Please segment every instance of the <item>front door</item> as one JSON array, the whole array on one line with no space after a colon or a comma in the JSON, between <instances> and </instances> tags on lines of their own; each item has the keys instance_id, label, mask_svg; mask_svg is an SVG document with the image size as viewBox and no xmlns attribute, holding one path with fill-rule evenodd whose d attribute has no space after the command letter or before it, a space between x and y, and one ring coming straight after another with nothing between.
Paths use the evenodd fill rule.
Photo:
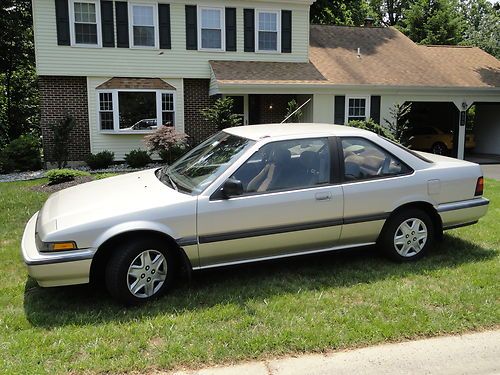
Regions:
<instances>
[{"instance_id":1,"label":"front door","mask_svg":"<svg viewBox=\"0 0 500 375\"><path fill-rule=\"evenodd\" d=\"M342 188L331 184L331 160L330 143L327 138L314 138L273 142L266 144L243 164L232 177L243 182L244 192L241 196L237 196L227 199L200 197L198 203L197 226L199 244L200 266L204 266L249 260L258 258L275 257L298 252L319 250L335 246L340 237L343 214L343 197Z\"/></svg>"}]
</instances>

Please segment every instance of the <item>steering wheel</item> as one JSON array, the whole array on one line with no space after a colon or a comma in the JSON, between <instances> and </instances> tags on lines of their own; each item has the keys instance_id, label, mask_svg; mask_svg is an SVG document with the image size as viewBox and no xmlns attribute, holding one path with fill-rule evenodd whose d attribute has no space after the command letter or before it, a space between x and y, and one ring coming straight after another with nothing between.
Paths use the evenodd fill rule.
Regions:
<instances>
[{"instance_id":1,"label":"steering wheel","mask_svg":"<svg viewBox=\"0 0 500 375\"><path fill-rule=\"evenodd\" d=\"M390 164L392 158L390 156L386 156L383 163L377 172L377 175L381 176L388 172Z\"/></svg>"}]
</instances>

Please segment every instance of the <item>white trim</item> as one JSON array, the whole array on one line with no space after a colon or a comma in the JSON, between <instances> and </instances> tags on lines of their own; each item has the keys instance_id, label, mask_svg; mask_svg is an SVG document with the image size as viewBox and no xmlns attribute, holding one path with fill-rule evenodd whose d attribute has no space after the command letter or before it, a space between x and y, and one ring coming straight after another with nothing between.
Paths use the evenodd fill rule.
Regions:
<instances>
[{"instance_id":1,"label":"white trim","mask_svg":"<svg viewBox=\"0 0 500 375\"><path fill-rule=\"evenodd\" d=\"M159 49L159 36L158 13L158 3L132 3L128 2L128 13L129 41L129 48L134 49ZM134 41L133 28L134 27L133 20L133 6L149 7L153 9L153 17L154 37L155 42L154 46L149 46L135 45ZM151 25L141 25L146 26L151 27Z\"/></svg>"},{"instance_id":2,"label":"white trim","mask_svg":"<svg viewBox=\"0 0 500 375\"><path fill-rule=\"evenodd\" d=\"M157 125L161 127L162 117L162 94L169 93L173 95L173 105L174 121L173 128L177 130L176 113L177 115L176 98L176 90L141 89L96 89L96 93L97 107L96 106L97 124L98 132L105 134L148 134L153 132L155 130L141 130L133 131L120 129L119 118L119 92L154 92L156 95L155 99L156 107L156 117ZM113 121L114 129L112 130L107 129L103 130L101 127L100 118L100 93L112 93L113 109Z\"/></svg>"},{"instance_id":3,"label":"white trim","mask_svg":"<svg viewBox=\"0 0 500 375\"><path fill-rule=\"evenodd\" d=\"M197 34L198 50L200 51L221 52L225 52L226 47L225 44L225 7L205 6L197 6ZM220 12L220 19L221 41L221 48L212 48L202 47L202 10L216 10ZM208 29L211 30L218 30L216 29Z\"/></svg>"},{"instance_id":4,"label":"white trim","mask_svg":"<svg viewBox=\"0 0 500 375\"><path fill-rule=\"evenodd\" d=\"M370 102L371 96L369 95L346 95L345 98L345 106L344 111L345 109L344 118L344 124L348 124L349 112L349 100L354 99L364 99L365 101L365 116L364 121L368 120L370 117Z\"/></svg>"},{"instance_id":5,"label":"white trim","mask_svg":"<svg viewBox=\"0 0 500 375\"><path fill-rule=\"evenodd\" d=\"M254 35L255 43L255 53L266 53L277 54L275 53L281 54L281 10L277 9L268 9L262 8L260 9L255 9L255 19L254 21L255 25L254 29L255 37ZM259 13L272 13L276 14L277 42L277 50L259 50Z\"/></svg>"},{"instance_id":6,"label":"white trim","mask_svg":"<svg viewBox=\"0 0 500 375\"><path fill-rule=\"evenodd\" d=\"M102 40L100 0L68 0L69 13L70 35L70 44L72 47L89 48L102 48ZM89 3L95 5L96 15L97 44L88 44L76 43L75 28L75 20L74 3ZM95 24L93 23L87 23L90 24Z\"/></svg>"}]
</instances>

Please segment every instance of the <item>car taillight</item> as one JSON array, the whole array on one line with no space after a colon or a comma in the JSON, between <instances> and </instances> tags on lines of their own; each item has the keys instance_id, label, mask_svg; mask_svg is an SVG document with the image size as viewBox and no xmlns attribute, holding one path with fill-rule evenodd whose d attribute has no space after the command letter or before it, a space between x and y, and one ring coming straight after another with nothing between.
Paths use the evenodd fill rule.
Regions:
<instances>
[{"instance_id":1,"label":"car taillight","mask_svg":"<svg viewBox=\"0 0 500 375\"><path fill-rule=\"evenodd\" d=\"M484 186L484 180L482 176L477 179L477 181L475 191L475 196L480 196L483 194Z\"/></svg>"}]
</instances>

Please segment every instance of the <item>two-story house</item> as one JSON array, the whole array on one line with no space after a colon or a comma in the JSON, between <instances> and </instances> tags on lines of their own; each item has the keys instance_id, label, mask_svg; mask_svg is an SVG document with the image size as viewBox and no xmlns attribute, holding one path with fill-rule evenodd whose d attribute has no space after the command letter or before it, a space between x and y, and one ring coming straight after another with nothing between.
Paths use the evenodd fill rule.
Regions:
<instances>
[{"instance_id":1,"label":"two-story house","mask_svg":"<svg viewBox=\"0 0 500 375\"><path fill-rule=\"evenodd\" d=\"M350 120L371 118L380 123L391 120L393 105L406 102L428 103L427 110L434 107L434 118L450 122L449 127L457 130L458 155L462 157L465 131L462 114L473 102L486 109L476 110L480 129L487 133L482 150L490 153L500 142L500 61L476 48L426 47L417 45L393 28L309 26L309 7L314 0L194 0L139 0L121 1L99 0L35 0L33 4L36 61L41 97L41 121L45 159L51 162L53 139L50 124L70 115L77 121L70 145L70 159L78 163L88 154L110 149L120 161L129 150L144 147L143 136L157 125L173 126L199 142L216 131L203 120L200 111L212 104L217 97L228 95L235 99L235 112L241 115L244 124L281 122L285 116L287 103L294 98L300 103L308 102L303 109L303 122L345 123Z\"/></svg>"}]
</instances>

